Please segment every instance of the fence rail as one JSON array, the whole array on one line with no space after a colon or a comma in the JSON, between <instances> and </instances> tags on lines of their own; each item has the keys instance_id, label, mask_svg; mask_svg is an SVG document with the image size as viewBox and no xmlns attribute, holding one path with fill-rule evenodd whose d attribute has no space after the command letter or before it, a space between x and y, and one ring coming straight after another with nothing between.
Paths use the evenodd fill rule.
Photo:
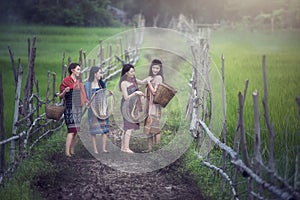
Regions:
<instances>
[{"instance_id":1,"label":"fence rail","mask_svg":"<svg viewBox=\"0 0 300 200\"><path fill-rule=\"evenodd\" d=\"M255 90L252 95L254 104L255 134L254 141L255 145L253 157L249 156L245 139L244 114L244 105L249 81L245 82L244 93L239 92L239 112L233 147L227 146L225 94L224 73L225 59L222 55L222 109L223 119L221 140L216 137L212 130L212 122L214 108L210 72L209 44L211 27L207 25L200 27L182 16L177 20L172 21L171 28L184 32L186 37L195 41L191 45L193 67L190 98L187 108L187 116L191 118L190 129L191 135L200 147L194 151L202 164L222 177L221 180L223 187L229 187L231 196L235 199L300 199L299 188L299 173L298 169L299 163L300 147L298 147L295 162L295 171L293 184L276 173L276 166L274 160L274 134L268 114L268 90L266 78L265 57L263 57L264 93L263 103L265 120L270 132L270 144L268 165L266 166L261 154L260 130L258 104L258 94ZM57 103L56 78L56 73L48 72L48 83L46 101L41 100L39 96L39 90L34 71L35 51L35 36L32 43L28 42L29 48L29 60L24 97L21 99L20 94L22 82L22 65L18 61L18 70L16 70L13 55L9 47L16 88L16 96L12 134L10 138L5 139L4 135L3 116L4 105L3 100L3 88L0 87L0 152L0 184L4 178L13 172L16 166L35 144L50 133L55 132L63 126L63 120L54 121L46 119L44 111L41 111L46 103ZM139 58L138 47L133 48L128 47L126 39L121 37L117 51L113 53L111 46L107 46L107 56L101 40L99 44L98 60L86 60L86 53L81 50L79 52L79 63L83 66L83 80L87 78L90 67L96 65L102 67L105 79L109 79L119 74L123 62L136 63ZM222 151L217 160L209 156L213 145ZM66 75L65 55L63 53L61 81ZM5 160L5 145L10 145L9 160ZM208 154L199 153L199 148L204 145ZM2 87L2 74L0 74L0 82ZM138 46L142 40L135 42ZM52 91L50 90L52 77ZM67 64L71 62L70 57ZM33 93L34 85L36 91Z\"/></svg>"},{"instance_id":2,"label":"fence rail","mask_svg":"<svg viewBox=\"0 0 300 200\"><path fill-rule=\"evenodd\" d=\"M2 184L4 179L10 177L10 176L18 165L28 154L33 147L42 139L63 127L64 123L63 116L58 120L47 119L45 112L45 104L60 104L62 103L58 96L56 85L57 79L55 72L48 72L47 77L47 83L46 98L44 101L40 96L38 82L35 77L35 72L34 68L35 64L36 49L35 46L36 36L33 36L32 44L28 38L28 57L29 61L23 99L21 97L23 70L20 59L18 61L18 70L15 66L14 54L10 48L8 48L10 54L16 89L13 124L12 127L12 133L10 137L5 140L4 119L4 109L2 73L0 73L0 131L0 184ZM99 60L86 60L86 53L81 50L79 52L79 63L83 66L83 70L82 74L83 78L88 77L88 74L91 67L96 65L102 68L105 80L112 78L119 74L122 68L122 64L127 63L135 64L139 60L139 55L137 51L138 47L128 47L126 39L120 37L119 50L113 53L111 49L106 56L101 40L99 46ZM65 64L65 54L62 55L62 63L61 82L66 75L67 70L66 67L72 62L70 57ZM141 42L135 42L138 46ZM8 145L10 150L7 153ZM142 37L137 38L142 39Z\"/></svg>"},{"instance_id":3,"label":"fence rail","mask_svg":"<svg viewBox=\"0 0 300 200\"><path fill-rule=\"evenodd\" d=\"M227 137L226 128L226 109L225 105L226 99L225 95L224 72L225 60L222 54L222 108L223 118L221 139L218 139L212 131L212 124L214 108L210 77L210 58L208 52L209 51L210 29L216 26L207 26L199 29L193 23L193 21L187 20L183 15L177 20L179 24L172 27L184 32L187 37L194 41L191 47L193 58L193 66L192 81L189 105L187 107L187 115L191 118L190 131L199 147L195 149L195 153L203 165L221 176L221 192L224 188L225 181L231 192L231 198L238 199L300 199L300 193L298 183L300 178L297 170L299 166L299 145L295 161L295 171L293 184L276 173L276 166L274 160L274 138L275 134L269 118L268 107L268 91L265 56L263 56L262 63L262 68L264 80L264 92L263 105L264 111L263 115L269 131L269 159L266 166L262 156L258 104L258 92L254 91L252 95L254 106L255 129L253 158L249 156L245 133L244 120L244 104L247 92L248 82L246 79L244 93L239 92L239 109L233 148L229 146L226 141ZM213 144L218 149L222 150L222 155L219 155L217 161L210 157L210 153ZM202 153L204 148L208 154Z\"/></svg>"}]
</instances>

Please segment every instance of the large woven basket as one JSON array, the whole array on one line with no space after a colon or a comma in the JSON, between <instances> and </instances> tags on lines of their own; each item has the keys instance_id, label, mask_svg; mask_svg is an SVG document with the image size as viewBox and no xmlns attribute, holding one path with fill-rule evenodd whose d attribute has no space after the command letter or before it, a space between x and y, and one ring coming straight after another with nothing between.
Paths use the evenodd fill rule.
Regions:
<instances>
[{"instance_id":1,"label":"large woven basket","mask_svg":"<svg viewBox=\"0 0 300 200\"><path fill-rule=\"evenodd\" d=\"M176 94L176 90L172 87L164 83L160 83L158 86L153 102L156 104L160 104L162 107L166 107L167 105L170 101L175 95Z\"/></svg>"},{"instance_id":2,"label":"large woven basket","mask_svg":"<svg viewBox=\"0 0 300 200\"><path fill-rule=\"evenodd\" d=\"M64 111L64 106L62 105L52 105L46 104L45 109L46 117L49 119L59 120L61 117Z\"/></svg>"}]
</instances>

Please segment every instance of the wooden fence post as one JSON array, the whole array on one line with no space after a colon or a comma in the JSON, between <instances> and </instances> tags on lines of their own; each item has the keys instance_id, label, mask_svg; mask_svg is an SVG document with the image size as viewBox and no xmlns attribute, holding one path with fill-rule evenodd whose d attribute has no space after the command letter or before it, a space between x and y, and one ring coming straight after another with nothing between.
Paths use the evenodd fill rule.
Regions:
<instances>
[{"instance_id":1,"label":"wooden fence post","mask_svg":"<svg viewBox=\"0 0 300 200\"><path fill-rule=\"evenodd\" d=\"M62 60L62 71L61 78L60 82L62 82L65 77L66 73L66 68L65 63L64 59L65 61L65 53L63 53Z\"/></svg>"},{"instance_id":2,"label":"wooden fence post","mask_svg":"<svg viewBox=\"0 0 300 200\"><path fill-rule=\"evenodd\" d=\"M3 141L5 138L4 118L4 105L3 88L2 73L0 70L0 141ZM0 146L0 174L2 175L4 173L5 169L5 146L4 144Z\"/></svg>"},{"instance_id":3,"label":"wooden fence post","mask_svg":"<svg viewBox=\"0 0 300 200\"><path fill-rule=\"evenodd\" d=\"M16 122L18 121L19 113L20 94L21 92L22 79L23 69L21 64L20 63L20 58L19 60L18 78L18 79L16 91L15 102L14 115L12 132L12 136L16 136L17 134L17 127ZM10 160L11 164L14 164L15 162L15 153L16 149L15 140L13 140L11 141L10 156Z\"/></svg>"},{"instance_id":4,"label":"wooden fence post","mask_svg":"<svg viewBox=\"0 0 300 200\"><path fill-rule=\"evenodd\" d=\"M223 53L221 58L222 60L222 98L223 116L224 120L223 118L222 136L222 141L225 145L226 143L226 120L227 122L226 115L226 106L225 89L225 77L224 72L225 74L224 65L224 56ZM223 150L223 164L222 169L225 170L226 166L226 152L227 151Z\"/></svg>"},{"instance_id":5,"label":"wooden fence post","mask_svg":"<svg viewBox=\"0 0 300 200\"><path fill-rule=\"evenodd\" d=\"M14 59L14 55L10 47L8 47L9 52L11 60L13 73L14 75L15 87L17 87L17 75Z\"/></svg>"},{"instance_id":6,"label":"wooden fence post","mask_svg":"<svg viewBox=\"0 0 300 200\"><path fill-rule=\"evenodd\" d=\"M264 95L263 99L264 115L265 119L269 132L269 166L272 171L276 170L275 169L274 156L274 140L275 134L273 128L273 127L270 122L269 118L267 102L268 102L268 87L267 83L266 66L266 57L267 56L263 55L262 62L263 77L264 83Z\"/></svg>"},{"instance_id":7,"label":"wooden fence post","mask_svg":"<svg viewBox=\"0 0 300 200\"><path fill-rule=\"evenodd\" d=\"M29 43L28 48L29 53L28 58L29 58L27 75L25 88L24 95L24 101L23 110L24 116L28 116L27 115L29 112L29 100L33 92L33 86L35 77L34 70L34 66L36 54L35 41L36 43L36 36L34 36L33 39L32 43L32 47L30 49L30 41Z\"/></svg>"},{"instance_id":8,"label":"wooden fence post","mask_svg":"<svg viewBox=\"0 0 300 200\"><path fill-rule=\"evenodd\" d=\"M82 59L82 47L79 52L79 63L78 63L81 67L83 62Z\"/></svg>"},{"instance_id":9,"label":"wooden fence post","mask_svg":"<svg viewBox=\"0 0 300 200\"><path fill-rule=\"evenodd\" d=\"M259 110L258 97L258 93L256 89L252 94L253 99L254 117L254 135L255 133L254 142L254 160L253 165L255 172L258 176L261 176L261 163L263 163L261 155L261 146L260 127L260 123ZM258 188L258 192L259 194L262 192L262 188L260 185Z\"/></svg>"},{"instance_id":10,"label":"wooden fence post","mask_svg":"<svg viewBox=\"0 0 300 200\"><path fill-rule=\"evenodd\" d=\"M99 43L99 57L98 55L99 59L99 66L101 67L103 59L102 60L103 51L102 44L102 40L100 40Z\"/></svg>"},{"instance_id":11,"label":"wooden fence post","mask_svg":"<svg viewBox=\"0 0 300 200\"><path fill-rule=\"evenodd\" d=\"M86 53L87 52L83 51L83 60L84 58L83 63L83 67L86 68L87 66L86 57Z\"/></svg>"}]
</instances>

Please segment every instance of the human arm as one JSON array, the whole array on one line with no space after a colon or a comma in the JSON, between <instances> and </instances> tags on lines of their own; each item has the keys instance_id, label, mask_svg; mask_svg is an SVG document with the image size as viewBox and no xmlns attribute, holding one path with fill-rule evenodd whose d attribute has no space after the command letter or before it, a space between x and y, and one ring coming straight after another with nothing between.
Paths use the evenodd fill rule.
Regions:
<instances>
[{"instance_id":1,"label":"human arm","mask_svg":"<svg viewBox=\"0 0 300 200\"><path fill-rule=\"evenodd\" d=\"M124 98L124 100L128 100L130 98L135 95L145 95L140 91L136 91L133 93L129 95L128 94L127 90L128 84L128 82L124 81L121 83L121 88L122 94Z\"/></svg>"},{"instance_id":2,"label":"human arm","mask_svg":"<svg viewBox=\"0 0 300 200\"><path fill-rule=\"evenodd\" d=\"M158 76L155 76L154 80L153 78L154 85L154 87L150 81L148 81L147 85L152 94L155 95L157 88L160 83L162 83L162 78L159 74Z\"/></svg>"},{"instance_id":3,"label":"human arm","mask_svg":"<svg viewBox=\"0 0 300 200\"><path fill-rule=\"evenodd\" d=\"M81 82L80 84L79 87L80 85L80 90L82 98L81 97L82 102L80 102L86 106L88 106L88 104L89 100L88 100L86 91L84 86Z\"/></svg>"},{"instance_id":4,"label":"human arm","mask_svg":"<svg viewBox=\"0 0 300 200\"><path fill-rule=\"evenodd\" d=\"M61 84L60 89L60 94L59 95L60 99L63 99L65 96L66 92L69 92L70 91L70 87L63 87Z\"/></svg>"},{"instance_id":5,"label":"human arm","mask_svg":"<svg viewBox=\"0 0 300 200\"><path fill-rule=\"evenodd\" d=\"M140 85L144 85L151 81L153 78L150 76L146 77L146 78L142 80L136 79L138 84Z\"/></svg>"}]
</instances>

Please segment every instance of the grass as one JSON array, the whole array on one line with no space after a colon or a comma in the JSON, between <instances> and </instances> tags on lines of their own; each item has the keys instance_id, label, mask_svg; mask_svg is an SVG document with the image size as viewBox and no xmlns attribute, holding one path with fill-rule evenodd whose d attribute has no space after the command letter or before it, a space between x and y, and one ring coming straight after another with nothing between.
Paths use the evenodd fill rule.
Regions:
<instances>
[{"instance_id":1,"label":"grass","mask_svg":"<svg viewBox=\"0 0 300 200\"><path fill-rule=\"evenodd\" d=\"M289 31L277 31L273 33L263 32L238 32L218 30L212 33L210 50L211 60L211 66L216 69L221 70L221 56L224 52L225 60L225 75L228 137L227 141L231 144L238 115L238 92L243 92L245 80L250 80L245 105L245 125L248 145L251 149L253 145L253 108L251 95L254 90L258 90L261 103L263 96L263 83L261 63L262 55L266 55L267 75L268 80L269 98L268 102L270 118L276 132L275 145L275 156L278 166L277 170L283 175L286 153L289 158L288 162L289 178L295 170L293 161L296 154L296 146L300 144L299 130L300 124L295 98L300 92L299 82L300 78L300 37L299 30ZM79 56L78 52L81 48L88 53L97 46L100 39L104 40L127 29L125 28L87 28L32 26L18 26L0 25L1 30L0 37L0 68L3 78L5 110L5 124L6 136L10 135L14 107L15 89L7 46L9 45L14 53L16 61L19 57L25 71L23 77L26 75L27 62L27 39L37 35L37 54L35 67L37 79L39 83L41 96L45 96L47 75L47 71L56 71L60 79L62 54L66 53L66 58L71 57L73 61L77 61ZM260 105L261 121L264 157L268 158L268 132L264 122L262 105ZM193 164L193 158L187 156L187 162L191 171L199 171L198 164ZM185 70L177 70L188 80L190 74ZM113 81L107 86L114 88L117 83ZM172 125L177 124L175 118L168 123ZM285 152L285 140L288 144L288 152ZM171 85L176 83L176 79L170 79ZM28 188L25 183L18 188ZM172 110L177 106L171 104Z\"/></svg>"},{"instance_id":2,"label":"grass","mask_svg":"<svg viewBox=\"0 0 300 200\"><path fill-rule=\"evenodd\" d=\"M13 116L15 93L15 89L10 59L8 50L8 46L12 49L16 65L17 67L19 57L23 68L23 88L25 84L26 72L28 63L27 44L28 37L32 41L33 36L36 35L37 39L36 44L36 60L35 64L36 78L39 82L40 94L41 98L46 96L47 78L47 72L49 71L57 73L57 82L56 87L58 92L59 81L61 76L61 70L63 53L65 53L65 62L66 64L69 56L73 61L78 62L79 58L79 50L82 49L88 53L99 44L99 40L104 40L114 35L127 29L128 28L87 28L67 27L45 26L11 26L2 24L0 27L1 31L0 36L0 70L2 73L4 89L4 102L5 106L4 111L5 119L4 123L7 137L10 135Z\"/></svg>"},{"instance_id":3,"label":"grass","mask_svg":"<svg viewBox=\"0 0 300 200\"><path fill-rule=\"evenodd\" d=\"M50 173L48 174L55 173L57 169L53 164L49 158L49 156L59 152L63 155L63 149L65 142L65 136L61 136L66 132L63 128L62 130L51 135L47 140L43 140L31 153L30 157L24 160L20 166L16 170L12 176L9 180L4 180L4 186L1 187L0 194L0 199L13 200L11 199L18 200L42 199L39 193L38 193L32 188L32 184L36 177L45 174L45 172Z\"/></svg>"},{"instance_id":4,"label":"grass","mask_svg":"<svg viewBox=\"0 0 300 200\"><path fill-rule=\"evenodd\" d=\"M288 177L292 177L295 170L295 161L297 147L300 143L299 131L300 129L300 123L297 105L295 99L300 93L300 60L299 56L300 52L300 30L288 31L278 31L273 33L265 32L241 32L223 31L212 32L211 49L212 64L221 71L221 55L224 54L225 60L225 77L227 116L227 129L228 137L227 141L232 142L238 117L238 91L243 93L245 80L249 80L248 92L246 97L244 114L245 120L245 130L247 135L248 151L252 153L254 131L252 92L257 89L259 94L262 149L265 153L263 157L268 158L268 144L269 133L264 122L262 100L264 95L262 67L262 55L266 55L266 65L268 89L268 106L270 119L275 131L275 159L278 172L283 176L285 163L288 162ZM286 144L288 145L288 150L284 149ZM288 160L285 159L287 154Z\"/></svg>"}]
</instances>

